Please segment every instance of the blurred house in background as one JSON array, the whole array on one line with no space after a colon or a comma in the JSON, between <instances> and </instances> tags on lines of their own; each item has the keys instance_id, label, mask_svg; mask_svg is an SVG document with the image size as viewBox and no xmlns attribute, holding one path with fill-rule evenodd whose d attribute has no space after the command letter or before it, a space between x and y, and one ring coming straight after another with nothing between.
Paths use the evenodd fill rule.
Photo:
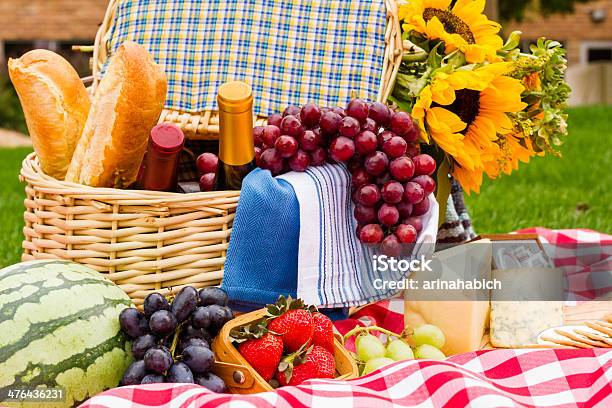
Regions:
<instances>
[{"instance_id":1,"label":"blurred house in background","mask_svg":"<svg viewBox=\"0 0 612 408\"><path fill-rule=\"evenodd\" d=\"M79 54L71 51L71 46L77 44L93 44L98 25L102 22L106 8L109 0L0 0L0 68L3 72L6 68L6 61L11 57L17 57L34 48L47 48L62 54L73 63L81 75L86 75L89 71L88 67L90 54Z\"/></svg>"},{"instance_id":2,"label":"blurred house in background","mask_svg":"<svg viewBox=\"0 0 612 408\"><path fill-rule=\"evenodd\" d=\"M548 38L555 39L563 43L568 55L568 66L567 79L573 90L570 100L570 104L575 105L596 104L600 103L612 104L612 0L599 0L576 5L575 13L565 15L557 14L550 16L542 16L533 12L527 12L525 19L521 22L509 22L504 24L506 33L516 30L523 31L523 46L526 50L528 45L543 36Z\"/></svg>"}]
</instances>

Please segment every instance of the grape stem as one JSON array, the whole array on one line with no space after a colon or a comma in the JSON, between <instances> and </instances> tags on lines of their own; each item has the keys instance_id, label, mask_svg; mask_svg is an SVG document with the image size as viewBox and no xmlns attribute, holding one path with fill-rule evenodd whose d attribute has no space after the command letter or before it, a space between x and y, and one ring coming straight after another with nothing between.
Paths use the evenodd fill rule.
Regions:
<instances>
[{"instance_id":1,"label":"grape stem","mask_svg":"<svg viewBox=\"0 0 612 408\"><path fill-rule=\"evenodd\" d=\"M179 336L184 323L181 323L177 328L175 331L174 335L170 349L171 354L174 360L175 356L175 353L178 343Z\"/></svg>"},{"instance_id":2,"label":"grape stem","mask_svg":"<svg viewBox=\"0 0 612 408\"><path fill-rule=\"evenodd\" d=\"M360 326L356 326L352 329L343 336L343 341L345 342L351 337L359 334L363 332L378 331L385 334L390 337L402 338L402 335L380 327L378 326L370 326L366 327Z\"/></svg>"}]
</instances>

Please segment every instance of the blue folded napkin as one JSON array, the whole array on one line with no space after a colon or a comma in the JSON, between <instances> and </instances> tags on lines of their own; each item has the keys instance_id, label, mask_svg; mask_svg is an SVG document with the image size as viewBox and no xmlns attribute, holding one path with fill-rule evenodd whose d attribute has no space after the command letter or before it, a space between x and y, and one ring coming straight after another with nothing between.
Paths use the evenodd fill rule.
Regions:
<instances>
[{"instance_id":1,"label":"blue folded napkin","mask_svg":"<svg viewBox=\"0 0 612 408\"><path fill-rule=\"evenodd\" d=\"M297 272L300 219L299 214L299 204L292 186L286 181L273 178L268 170L263 170L258 168L248 174L243 181L240 199L235 218L226 259L222 288L228 293L234 307L243 310L257 308L269 303L274 303L280 294L297 297Z\"/></svg>"}]
</instances>

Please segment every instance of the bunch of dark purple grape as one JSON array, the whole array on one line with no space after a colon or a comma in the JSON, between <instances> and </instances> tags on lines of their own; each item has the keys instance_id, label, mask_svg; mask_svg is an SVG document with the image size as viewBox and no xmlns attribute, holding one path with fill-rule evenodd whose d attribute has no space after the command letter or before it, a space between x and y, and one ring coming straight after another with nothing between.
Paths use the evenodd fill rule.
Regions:
<instances>
[{"instance_id":1,"label":"bunch of dark purple grape","mask_svg":"<svg viewBox=\"0 0 612 408\"><path fill-rule=\"evenodd\" d=\"M193 383L201 385L215 392L226 392L226 385L222 379L211 372L214 362L214 356L210 347L212 340L219 332L223 325L233 318L233 311L227 306L228 296L222 289L215 287L204 288L198 292L195 288L188 286L181 289L171 302L159 293L148 294L144 302L144 314L134 307L121 311L119 318L120 325L124 333L133 339L132 350L135 362L130 365L124 374L121 385L129 385L159 383Z\"/></svg>"},{"instance_id":2,"label":"bunch of dark purple grape","mask_svg":"<svg viewBox=\"0 0 612 408\"><path fill-rule=\"evenodd\" d=\"M355 204L354 215L358 223L357 235L363 243L382 244L384 253L397 255L401 244L414 243L423 226L421 218L430 208L428 195L435 190L436 184L432 176L436 169L436 162L430 155L420 154L418 142L419 131L408 113L399 111L395 112L383 103L369 103L359 99L352 99L346 108L320 108L310 103L300 108L290 105L281 115L275 114L269 117L267 126L255 127L253 131L258 166L269 170L275 175L290 171L305 171L310 165L317 166L327 162L346 163L352 175L352 197Z\"/></svg>"}]
</instances>

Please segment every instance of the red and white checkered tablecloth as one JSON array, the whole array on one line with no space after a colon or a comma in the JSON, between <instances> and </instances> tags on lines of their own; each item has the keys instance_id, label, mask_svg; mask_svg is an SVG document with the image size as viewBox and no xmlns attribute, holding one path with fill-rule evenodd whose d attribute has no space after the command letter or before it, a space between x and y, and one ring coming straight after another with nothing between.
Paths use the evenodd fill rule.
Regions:
<instances>
[{"instance_id":1,"label":"red and white checkered tablecloth","mask_svg":"<svg viewBox=\"0 0 612 408\"><path fill-rule=\"evenodd\" d=\"M408 407L561 407L612 407L612 352L600 349L564 350L494 350L460 355L441 362L426 360L414 360L399 362L364 377L349 381L311 380L298 387L284 387L272 392L247 395L214 394L202 387L190 384L158 384L117 388L98 395L82 406L87 408L212 407L264 407L268 408L303 407L361 407L365 408Z\"/></svg>"},{"instance_id":2,"label":"red and white checkered tablecloth","mask_svg":"<svg viewBox=\"0 0 612 408\"><path fill-rule=\"evenodd\" d=\"M213 407L365 407L501 407L612 407L612 351L608 349L532 349L527 350L491 350L468 353L451 357L445 361L417 360L398 362L364 377L348 381L326 380L310 380L297 387L284 387L272 392L248 395L213 394L206 389L192 384L161 384L115 388L90 399L81 408L139 408L162 407L180 408ZM556 252L552 257L556 265L565 269L568 275L575 275L576 285L584 284L576 300L587 300L610 291L610 287L593 287L593 281L608 282L595 277L612 270L612 236L585 230L553 231L538 228L519 232L536 232L547 242L552 244ZM403 300L391 299L365 307L347 320L336 322L336 328L343 334L357 324L368 325L375 324L400 333L403 328Z\"/></svg>"}]
</instances>

